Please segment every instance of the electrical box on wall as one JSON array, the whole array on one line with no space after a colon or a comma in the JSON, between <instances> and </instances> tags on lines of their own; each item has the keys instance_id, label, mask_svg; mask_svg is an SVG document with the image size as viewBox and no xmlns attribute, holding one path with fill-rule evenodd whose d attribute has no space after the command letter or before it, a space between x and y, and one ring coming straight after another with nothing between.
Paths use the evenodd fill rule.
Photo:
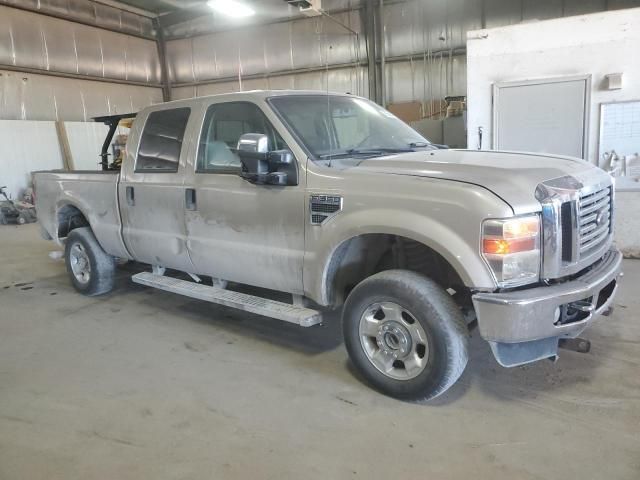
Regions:
<instances>
[{"instance_id":1,"label":"electrical box on wall","mask_svg":"<svg viewBox=\"0 0 640 480\"><path fill-rule=\"evenodd\" d=\"M622 88L622 81L623 73L613 73L605 75L605 88L608 90L616 90Z\"/></svg>"},{"instance_id":2,"label":"electrical box on wall","mask_svg":"<svg viewBox=\"0 0 640 480\"><path fill-rule=\"evenodd\" d=\"M286 2L295 7L297 7L302 14L308 16L317 16L321 15L321 0L285 0Z\"/></svg>"}]
</instances>

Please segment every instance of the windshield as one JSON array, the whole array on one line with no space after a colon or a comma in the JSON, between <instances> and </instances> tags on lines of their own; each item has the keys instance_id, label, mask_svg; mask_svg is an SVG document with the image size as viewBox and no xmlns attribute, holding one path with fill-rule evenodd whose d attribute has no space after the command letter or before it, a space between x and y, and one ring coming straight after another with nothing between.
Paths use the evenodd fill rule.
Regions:
<instances>
[{"instance_id":1,"label":"windshield","mask_svg":"<svg viewBox=\"0 0 640 480\"><path fill-rule=\"evenodd\" d=\"M427 140L406 124L389 112L374 103L364 99L355 97L331 95L290 95L270 98L270 103L309 151L315 159L326 159L355 156L373 156L399 152L413 151L417 148L433 148Z\"/></svg>"}]
</instances>

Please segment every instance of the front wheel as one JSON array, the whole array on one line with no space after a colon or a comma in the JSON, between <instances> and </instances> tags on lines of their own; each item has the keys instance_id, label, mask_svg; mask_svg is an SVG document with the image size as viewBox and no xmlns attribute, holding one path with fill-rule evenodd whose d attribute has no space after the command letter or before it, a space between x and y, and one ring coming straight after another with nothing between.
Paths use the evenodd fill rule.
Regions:
<instances>
[{"instance_id":1,"label":"front wheel","mask_svg":"<svg viewBox=\"0 0 640 480\"><path fill-rule=\"evenodd\" d=\"M437 397L453 385L463 372L468 359L467 344L468 331L462 313L449 294L431 279L417 273L403 270L388 270L370 277L357 285L347 298L343 313L343 327L346 347L353 363L358 371L370 384L383 393L402 400L423 401Z\"/></svg>"},{"instance_id":2,"label":"front wheel","mask_svg":"<svg viewBox=\"0 0 640 480\"><path fill-rule=\"evenodd\" d=\"M65 262L72 284L77 291L88 296L93 296L107 293L112 290L114 285L116 264L115 259L104 251L96 239L91 229L87 227L73 229L65 242Z\"/></svg>"}]
</instances>

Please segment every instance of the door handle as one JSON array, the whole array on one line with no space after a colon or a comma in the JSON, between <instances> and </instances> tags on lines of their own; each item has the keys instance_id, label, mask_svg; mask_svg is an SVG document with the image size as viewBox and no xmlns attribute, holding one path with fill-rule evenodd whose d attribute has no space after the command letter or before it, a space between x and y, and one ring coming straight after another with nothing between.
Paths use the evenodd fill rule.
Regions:
<instances>
[{"instance_id":1,"label":"door handle","mask_svg":"<svg viewBox=\"0 0 640 480\"><path fill-rule=\"evenodd\" d=\"M127 186L126 189L126 199L128 206L134 206L135 204L135 197L134 188L131 186Z\"/></svg>"},{"instance_id":2,"label":"door handle","mask_svg":"<svg viewBox=\"0 0 640 480\"><path fill-rule=\"evenodd\" d=\"M187 210L195 211L197 209L196 194L196 190L193 188L187 188L185 191L185 206Z\"/></svg>"}]
</instances>

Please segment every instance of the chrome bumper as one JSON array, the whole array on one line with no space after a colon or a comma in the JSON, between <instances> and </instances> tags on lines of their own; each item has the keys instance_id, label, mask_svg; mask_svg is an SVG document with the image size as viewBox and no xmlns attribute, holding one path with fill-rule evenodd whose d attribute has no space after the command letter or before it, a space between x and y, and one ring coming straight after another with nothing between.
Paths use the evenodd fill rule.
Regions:
<instances>
[{"instance_id":1,"label":"chrome bumper","mask_svg":"<svg viewBox=\"0 0 640 480\"><path fill-rule=\"evenodd\" d=\"M622 254L613 247L602 258L597 265L579 278L562 283L505 293L477 293L472 297L478 321L478 325L481 336L489 342L498 362L505 366L514 366L557 355L558 339L578 336L593 320L596 316L606 310L613 300L617 287L617 279L621 272ZM570 323L559 324L558 317L561 306L578 302L589 311L584 318Z\"/></svg>"}]
</instances>

